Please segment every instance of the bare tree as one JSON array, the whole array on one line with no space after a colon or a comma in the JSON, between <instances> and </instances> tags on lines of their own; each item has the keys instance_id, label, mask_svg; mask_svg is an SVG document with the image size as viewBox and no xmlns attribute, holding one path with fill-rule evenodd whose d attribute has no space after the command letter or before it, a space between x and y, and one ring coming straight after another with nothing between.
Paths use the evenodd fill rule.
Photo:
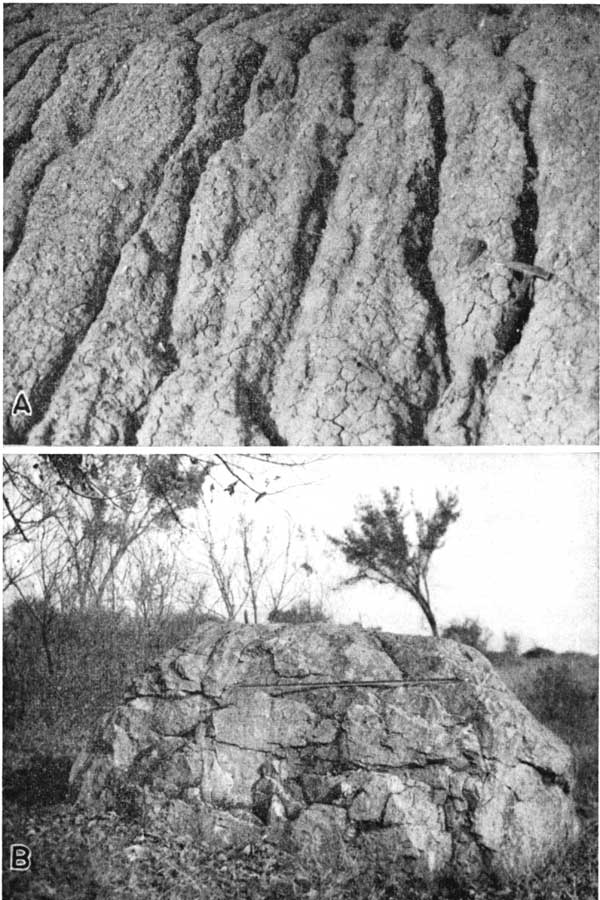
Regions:
<instances>
[{"instance_id":1,"label":"bare tree","mask_svg":"<svg viewBox=\"0 0 600 900\"><path fill-rule=\"evenodd\" d=\"M132 547L128 555L123 581L129 587L136 617L141 621L144 631L148 632L162 623L167 616L176 598L175 594L180 580L180 575L175 555L171 547L162 547L155 541L147 540Z\"/></svg>"},{"instance_id":2,"label":"bare tree","mask_svg":"<svg viewBox=\"0 0 600 900\"><path fill-rule=\"evenodd\" d=\"M28 542L42 520L54 517L58 506L68 497L106 504L112 513L133 510L142 499L147 503L154 527L164 527L175 522L181 526L180 511L196 506L201 496L207 497L215 492L225 492L232 497L236 491L243 491L257 502L268 496L280 493L289 487L287 476L306 465L306 461L298 458L276 458L268 454L225 455L217 453L204 456L186 454L113 456L70 454L42 454L36 457L3 457L4 542L6 546L15 541Z\"/></svg>"},{"instance_id":3,"label":"bare tree","mask_svg":"<svg viewBox=\"0 0 600 900\"><path fill-rule=\"evenodd\" d=\"M383 490L381 507L369 502L360 504L356 509L357 528L349 527L345 529L343 538L329 537L330 541L342 552L347 562L358 570L355 575L345 580L346 585L366 579L382 584L391 584L407 593L417 602L425 617L434 636L438 635L437 621L432 610L428 581L431 558L435 550L442 546L443 540L449 525L459 517L457 496L451 493L445 496L436 491L436 508L428 518L419 511L413 508L416 536L414 542L408 537L406 526L407 512L400 501L400 489L396 487L391 491Z\"/></svg>"},{"instance_id":4,"label":"bare tree","mask_svg":"<svg viewBox=\"0 0 600 900\"><path fill-rule=\"evenodd\" d=\"M265 463L270 463L270 456L238 457L220 455L197 457L188 455L154 456L83 456L75 454L32 457L4 457L4 551L9 564L5 569L5 587L14 589L18 580L26 580L28 591L36 591L35 581L43 565L49 567L51 559L69 562L70 595L82 607L101 607L107 598L115 599L115 580L124 559L141 538L176 527L183 530L182 512L197 506L201 498L209 501L216 490L233 496L237 489L258 501L283 489L281 471L291 470L302 464L294 460L282 463L273 461L269 477L265 477Z\"/></svg>"},{"instance_id":5,"label":"bare tree","mask_svg":"<svg viewBox=\"0 0 600 900\"><path fill-rule=\"evenodd\" d=\"M233 497L242 494L256 502L285 488L300 461L270 463L269 456L118 455L7 455L3 461L5 630L4 659L7 708L20 711L40 709L60 715L68 697L73 705L83 701L91 683L97 696L113 696L131 674L147 663L147 655L181 639L199 623L204 607L204 586L196 572L190 572L180 550L190 511L218 496ZM247 567L252 574L251 591L246 600L249 610L258 608L260 593L252 540L247 539Z\"/></svg>"},{"instance_id":6,"label":"bare tree","mask_svg":"<svg viewBox=\"0 0 600 900\"><path fill-rule=\"evenodd\" d=\"M240 614L256 623L299 602L322 606L323 600L322 591L317 600L311 579L312 569L308 563L300 561L301 531L288 528L284 538L278 534L277 539L269 526L261 532L255 523L242 514L237 518L235 526L225 536L217 537L208 510L205 522L199 529L199 542L205 553L205 569L214 586L218 599L218 605L228 619L234 619Z\"/></svg>"}]
</instances>

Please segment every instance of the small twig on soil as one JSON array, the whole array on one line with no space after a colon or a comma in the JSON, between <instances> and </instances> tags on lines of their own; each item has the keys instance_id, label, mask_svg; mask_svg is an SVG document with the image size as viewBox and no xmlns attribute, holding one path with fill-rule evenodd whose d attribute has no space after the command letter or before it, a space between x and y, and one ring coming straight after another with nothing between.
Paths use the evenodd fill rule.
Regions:
<instances>
[{"instance_id":1,"label":"small twig on soil","mask_svg":"<svg viewBox=\"0 0 600 900\"><path fill-rule=\"evenodd\" d=\"M534 278L539 278L549 282L552 279L562 284L584 301L588 306L594 306L593 301L569 282L557 275L553 271L547 270L541 267L511 260L493 260L497 265L501 265L514 271L522 273L525 277L525 281L530 281Z\"/></svg>"},{"instance_id":2,"label":"small twig on soil","mask_svg":"<svg viewBox=\"0 0 600 900\"><path fill-rule=\"evenodd\" d=\"M510 261L498 260L500 264L514 271L520 272L531 277L538 277L548 282L555 274L538 266L511 260Z\"/></svg>"}]
</instances>

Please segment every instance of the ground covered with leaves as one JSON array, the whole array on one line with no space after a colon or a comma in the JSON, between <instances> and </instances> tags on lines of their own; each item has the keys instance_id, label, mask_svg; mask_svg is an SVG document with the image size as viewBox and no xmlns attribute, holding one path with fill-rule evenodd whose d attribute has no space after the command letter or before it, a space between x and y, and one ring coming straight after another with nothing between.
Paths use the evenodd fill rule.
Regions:
<instances>
[{"instance_id":1,"label":"ground covered with leaves","mask_svg":"<svg viewBox=\"0 0 600 900\"><path fill-rule=\"evenodd\" d=\"M144 830L144 822L114 813L90 819L74 805L68 793L68 771L89 722L83 722L67 708L52 722L26 716L4 734L4 809L3 896L28 900L203 900L255 898L270 900L458 900L586 900L597 897L597 659L580 655L564 655L542 660L495 661L506 681L534 714L571 744L576 756L578 773L577 802L583 828L579 842L549 862L542 870L507 884L461 884L451 878L437 880L435 884L407 883L397 871L379 866L375 858L364 868L355 860L331 855L301 862L281 847L265 841L236 850L211 850L200 833L183 836L166 830L159 835ZM32 866L30 872L8 872L8 844L23 843L32 849Z\"/></svg>"}]
</instances>

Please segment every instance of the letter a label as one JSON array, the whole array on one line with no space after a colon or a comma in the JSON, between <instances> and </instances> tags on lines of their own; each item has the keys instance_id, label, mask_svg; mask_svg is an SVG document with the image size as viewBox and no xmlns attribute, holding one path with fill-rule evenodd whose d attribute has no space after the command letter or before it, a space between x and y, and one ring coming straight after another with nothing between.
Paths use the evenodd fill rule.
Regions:
<instances>
[{"instance_id":1,"label":"letter a label","mask_svg":"<svg viewBox=\"0 0 600 900\"><path fill-rule=\"evenodd\" d=\"M32 409L25 391L21 390L17 395L12 407L12 415L23 414L27 416L32 416Z\"/></svg>"},{"instance_id":2,"label":"letter a label","mask_svg":"<svg viewBox=\"0 0 600 900\"><path fill-rule=\"evenodd\" d=\"M20 844L12 844L10 847L10 870L15 871L29 871L31 864L31 850L26 845Z\"/></svg>"}]
</instances>

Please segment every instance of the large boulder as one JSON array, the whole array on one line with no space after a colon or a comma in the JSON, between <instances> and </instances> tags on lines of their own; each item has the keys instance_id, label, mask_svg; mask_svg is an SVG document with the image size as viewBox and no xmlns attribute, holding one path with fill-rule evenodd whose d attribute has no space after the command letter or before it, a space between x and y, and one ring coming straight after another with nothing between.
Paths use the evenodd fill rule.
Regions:
<instances>
[{"instance_id":1,"label":"large boulder","mask_svg":"<svg viewBox=\"0 0 600 900\"><path fill-rule=\"evenodd\" d=\"M5 5L4 411L8 443L189 445L597 443L598 436L598 183L598 9L579 5L119 4L11 4ZM27 393L33 415L11 410L21 388Z\"/></svg>"},{"instance_id":2,"label":"large boulder","mask_svg":"<svg viewBox=\"0 0 600 900\"><path fill-rule=\"evenodd\" d=\"M244 844L263 837L284 841L301 853L345 851L392 860L407 872L432 873L452 869L467 873L521 871L542 861L549 852L576 837L578 829L573 800L573 761L568 747L532 717L478 652L448 640L373 632L328 624L244 626L233 623L210 623L179 648L172 649L138 680L122 705L104 718L75 763L70 778L82 804L95 812L108 808L187 831L199 830L206 841Z\"/></svg>"}]
</instances>

